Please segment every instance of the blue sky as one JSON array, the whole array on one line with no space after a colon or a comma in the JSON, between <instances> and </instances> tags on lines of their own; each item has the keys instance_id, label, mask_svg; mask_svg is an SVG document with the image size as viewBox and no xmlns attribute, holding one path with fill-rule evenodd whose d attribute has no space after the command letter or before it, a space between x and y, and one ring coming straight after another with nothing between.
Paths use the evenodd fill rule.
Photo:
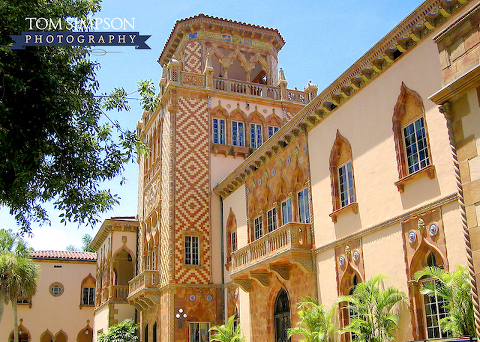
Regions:
<instances>
[{"instance_id":1,"label":"blue sky","mask_svg":"<svg viewBox=\"0 0 480 342\"><path fill-rule=\"evenodd\" d=\"M303 89L310 80L319 86L319 92L331 83L421 3L417 0L344 0L340 1L308 0L304 1L268 0L262 1L254 0L232 1L187 0L183 1L148 0L144 1L103 0L101 12L96 15L100 18L134 18L135 31L152 36L146 41L151 50L136 50L132 47L109 47L106 54L93 56L102 65L97 74L101 92L107 92L116 87L123 87L129 92L136 89L136 83L141 79L151 79L157 86L162 72L157 60L176 21L200 13L278 29L287 43L279 53L279 66L284 68L289 88ZM79 227L75 224L62 225L57 214L49 205L52 225L44 227L33 226L34 237L29 239L29 243L35 250L50 249L63 250L69 244L80 246L82 235L86 233L94 235L101 224L94 227ZM120 187L120 179L104 184L121 197L121 204L102 216L102 220L114 216L136 215L137 205L137 164L131 163L126 168L124 175L128 182ZM122 126L134 130L142 112L137 102L131 101L131 112L109 113L111 117L120 122ZM0 213L3 228L17 229L14 220L3 207Z\"/></svg>"}]
</instances>

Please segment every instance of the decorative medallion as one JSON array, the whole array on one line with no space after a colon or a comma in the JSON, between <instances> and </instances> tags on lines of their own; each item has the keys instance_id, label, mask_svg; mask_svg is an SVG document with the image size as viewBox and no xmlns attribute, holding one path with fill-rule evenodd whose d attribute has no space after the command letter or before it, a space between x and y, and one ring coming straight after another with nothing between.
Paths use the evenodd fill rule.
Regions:
<instances>
[{"instance_id":1,"label":"decorative medallion","mask_svg":"<svg viewBox=\"0 0 480 342\"><path fill-rule=\"evenodd\" d=\"M206 300L210 302L210 301L214 300L213 299L212 295L207 295L206 298Z\"/></svg>"},{"instance_id":2,"label":"decorative medallion","mask_svg":"<svg viewBox=\"0 0 480 342\"><path fill-rule=\"evenodd\" d=\"M261 186L262 182L262 179L259 179L258 181L258 185Z\"/></svg>"},{"instance_id":3,"label":"decorative medallion","mask_svg":"<svg viewBox=\"0 0 480 342\"><path fill-rule=\"evenodd\" d=\"M272 175L273 176L274 176L276 171L275 168L273 168L271 173Z\"/></svg>"},{"instance_id":4,"label":"decorative medallion","mask_svg":"<svg viewBox=\"0 0 480 342\"><path fill-rule=\"evenodd\" d=\"M408 238L410 243L414 243L416 241L417 237L416 232L414 231L410 231L409 234Z\"/></svg>"},{"instance_id":5,"label":"decorative medallion","mask_svg":"<svg viewBox=\"0 0 480 342\"><path fill-rule=\"evenodd\" d=\"M228 299L231 299L232 297L230 293L228 295Z\"/></svg>"},{"instance_id":6,"label":"decorative medallion","mask_svg":"<svg viewBox=\"0 0 480 342\"><path fill-rule=\"evenodd\" d=\"M429 230L430 235L433 236L437 235L439 229L437 225L437 224L434 223L430 225Z\"/></svg>"},{"instance_id":7,"label":"decorative medallion","mask_svg":"<svg viewBox=\"0 0 480 342\"><path fill-rule=\"evenodd\" d=\"M306 153L307 151L307 147L305 144L303 147L303 152Z\"/></svg>"},{"instance_id":8,"label":"decorative medallion","mask_svg":"<svg viewBox=\"0 0 480 342\"><path fill-rule=\"evenodd\" d=\"M339 261L340 266L343 266L345 264L345 260L344 256L340 256Z\"/></svg>"},{"instance_id":9,"label":"decorative medallion","mask_svg":"<svg viewBox=\"0 0 480 342\"><path fill-rule=\"evenodd\" d=\"M189 299L191 300L189 301L195 301L196 300L196 296L194 295L190 295Z\"/></svg>"},{"instance_id":10,"label":"decorative medallion","mask_svg":"<svg viewBox=\"0 0 480 342\"><path fill-rule=\"evenodd\" d=\"M357 261L358 260L360 256L358 251L356 249L353 253L353 257L354 261Z\"/></svg>"},{"instance_id":11,"label":"decorative medallion","mask_svg":"<svg viewBox=\"0 0 480 342\"><path fill-rule=\"evenodd\" d=\"M289 156L286 160L286 164L289 165L291 161L291 160Z\"/></svg>"},{"instance_id":12,"label":"decorative medallion","mask_svg":"<svg viewBox=\"0 0 480 342\"><path fill-rule=\"evenodd\" d=\"M246 193L248 196L249 192L249 188L246 188Z\"/></svg>"}]
</instances>

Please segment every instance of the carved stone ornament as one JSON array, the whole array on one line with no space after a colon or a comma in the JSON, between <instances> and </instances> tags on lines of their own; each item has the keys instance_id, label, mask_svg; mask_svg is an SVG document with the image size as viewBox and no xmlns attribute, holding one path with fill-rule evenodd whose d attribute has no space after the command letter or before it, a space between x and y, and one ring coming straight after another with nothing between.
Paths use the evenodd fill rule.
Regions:
<instances>
[{"instance_id":1,"label":"carved stone ornament","mask_svg":"<svg viewBox=\"0 0 480 342\"><path fill-rule=\"evenodd\" d=\"M421 218L419 218L418 221L418 228L422 234L425 232L425 223L423 219Z\"/></svg>"}]
</instances>

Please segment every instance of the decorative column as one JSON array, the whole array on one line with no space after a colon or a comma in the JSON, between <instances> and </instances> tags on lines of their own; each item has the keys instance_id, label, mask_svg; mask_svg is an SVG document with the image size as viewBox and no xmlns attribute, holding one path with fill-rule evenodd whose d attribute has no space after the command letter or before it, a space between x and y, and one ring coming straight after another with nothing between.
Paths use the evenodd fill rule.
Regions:
<instances>
[{"instance_id":1,"label":"decorative column","mask_svg":"<svg viewBox=\"0 0 480 342\"><path fill-rule=\"evenodd\" d=\"M471 285L471 293L473 298L473 302L475 323L475 328L477 337L480 337L480 309L477 284L474 266L473 257L469 231L468 227L464 195L456 147L454 137L454 132L452 122L452 116L450 102L446 102L440 107L440 111L444 114L447 124L450 145L451 149L457 187L458 200L460 208L461 218L462 225L467 254L467 264Z\"/></svg>"},{"instance_id":2,"label":"decorative column","mask_svg":"<svg viewBox=\"0 0 480 342\"><path fill-rule=\"evenodd\" d=\"M279 81L278 85L281 89L281 100L287 100L287 91L286 91L288 83L285 77L285 75L283 69L284 68L280 68L279 75Z\"/></svg>"}]
</instances>

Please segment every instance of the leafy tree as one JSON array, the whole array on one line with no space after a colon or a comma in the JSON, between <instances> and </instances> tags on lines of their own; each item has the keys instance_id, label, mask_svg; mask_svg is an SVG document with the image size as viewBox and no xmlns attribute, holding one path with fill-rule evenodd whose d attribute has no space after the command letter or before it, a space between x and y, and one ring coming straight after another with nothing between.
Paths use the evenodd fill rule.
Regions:
<instances>
[{"instance_id":1,"label":"leafy tree","mask_svg":"<svg viewBox=\"0 0 480 342\"><path fill-rule=\"evenodd\" d=\"M91 247L91 243L93 240L92 236L88 234L84 234L82 238L82 246L80 249L73 245L68 245L66 248L67 251L78 251L91 252L95 252L95 250Z\"/></svg>"},{"instance_id":2,"label":"leafy tree","mask_svg":"<svg viewBox=\"0 0 480 342\"><path fill-rule=\"evenodd\" d=\"M6 0L0 3L0 77L0 206L6 206L24 231L29 232L31 222L45 223L50 221L43 204L48 201L53 201L54 207L62 212L61 220L93 225L98 221L99 215L118 203L118 197L107 190L101 189L100 184L121 174L125 163L133 159L138 141L134 132L120 130L118 139L111 125L100 120L105 111L113 109L126 110L130 108L126 100L126 92L122 89L116 89L111 96L97 96L98 84L95 77L98 64L88 59L89 51L87 47L28 47L23 50L10 50L14 40L8 35L17 35L29 29L28 17L61 19L64 27L66 18L85 19L100 9L99 0L60 0L56 1L40 0L36 1ZM145 98L144 109L151 109L157 103L149 81L143 81L140 85L140 95ZM118 123L112 121L114 127L119 128Z\"/></svg>"},{"instance_id":3,"label":"leafy tree","mask_svg":"<svg viewBox=\"0 0 480 342\"><path fill-rule=\"evenodd\" d=\"M18 329L17 306L17 300L28 299L35 294L36 290L39 270L37 265L32 261L28 255L28 249L25 242L17 235L8 230L0 230L0 320L3 313L4 303L12 302L14 321L14 341L18 342Z\"/></svg>"},{"instance_id":4,"label":"leafy tree","mask_svg":"<svg viewBox=\"0 0 480 342\"><path fill-rule=\"evenodd\" d=\"M325 310L325 305L319 305L317 301L311 298L308 298L297 304L298 312L297 312L300 319L296 327L289 329L288 334L289 338L295 334L298 334L302 336L301 342L327 342L334 341L334 338L337 331L335 328L332 318L335 309L333 306L327 313Z\"/></svg>"},{"instance_id":5,"label":"leafy tree","mask_svg":"<svg viewBox=\"0 0 480 342\"><path fill-rule=\"evenodd\" d=\"M210 342L214 341L223 342L241 342L245 341L245 337L241 335L240 330L240 323L234 329L234 324L235 316L231 315L228 319L226 324L218 326L214 326L208 330L217 332L210 337Z\"/></svg>"},{"instance_id":6,"label":"leafy tree","mask_svg":"<svg viewBox=\"0 0 480 342\"><path fill-rule=\"evenodd\" d=\"M448 315L439 321L443 331L452 333L454 337L469 336L475 336L475 326L473 304L471 293L471 286L468 273L465 267L457 265L456 271L448 272L439 267L427 267L423 270L416 272L415 277L417 281L423 278L432 278L436 280L422 282L422 286L421 293L430 296L434 295L443 298L447 301L447 311Z\"/></svg>"},{"instance_id":7,"label":"leafy tree","mask_svg":"<svg viewBox=\"0 0 480 342\"><path fill-rule=\"evenodd\" d=\"M338 297L338 302L348 302L347 309L352 310L357 313L357 317L351 317L350 324L342 330L345 332L350 332L354 333L358 336L357 340L361 341L382 342L394 339L393 331L399 329L398 324L399 319L398 314L394 313L394 309L401 303L407 304L407 298L405 294L394 287L390 287L384 288L383 283L384 275L377 275L365 282L357 284L352 295Z\"/></svg>"},{"instance_id":8,"label":"leafy tree","mask_svg":"<svg viewBox=\"0 0 480 342\"><path fill-rule=\"evenodd\" d=\"M134 323L133 319L127 319L115 325L109 327L107 333L101 333L98 337L98 342L135 342L139 341L138 335L137 333L138 325Z\"/></svg>"}]
</instances>

